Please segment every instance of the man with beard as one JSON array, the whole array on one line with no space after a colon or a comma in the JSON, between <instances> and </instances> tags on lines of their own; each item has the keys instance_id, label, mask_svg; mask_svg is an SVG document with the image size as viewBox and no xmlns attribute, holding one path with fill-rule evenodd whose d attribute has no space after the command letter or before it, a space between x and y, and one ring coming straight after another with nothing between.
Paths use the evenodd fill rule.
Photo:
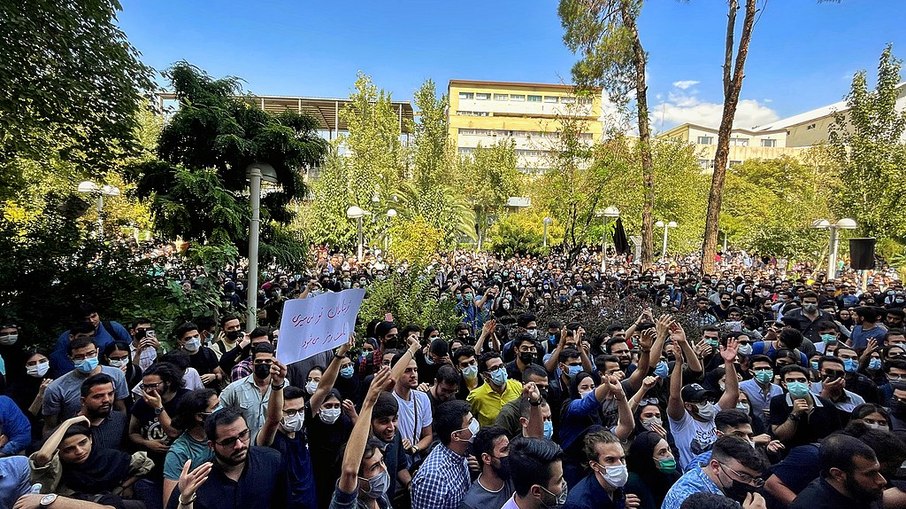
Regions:
<instances>
[{"instance_id":1,"label":"man with beard","mask_svg":"<svg viewBox=\"0 0 906 509\"><path fill-rule=\"evenodd\" d=\"M467 457L470 453L472 443L480 428L479 421L472 416L469 403L459 400L454 400L439 405L434 420L434 430L440 441L431 451L414 477L411 484L412 509L458 509L469 487L470 477Z\"/></svg>"},{"instance_id":2,"label":"man with beard","mask_svg":"<svg viewBox=\"0 0 906 509\"><path fill-rule=\"evenodd\" d=\"M750 500L752 496L764 503L761 496L753 493L765 483L761 476L767 465L747 440L734 436L725 436L718 439L714 444L710 461L700 468L696 468L685 473L670 489L667 493L660 509L680 509L686 499L694 493L700 492L718 494L722 494L740 503Z\"/></svg>"},{"instance_id":3,"label":"man with beard","mask_svg":"<svg viewBox=\"0 0 906 509\"><path fill-rule=\"evenodd\" d=\"M587 434L584 440L584 449L591 472L570 490L563 509L619 508L634 509L640 507L641 501L638 495L628 493L623 489L628 480L628 472L626 464L626 454L619 438L605 430L598 430Z\"/></svg>"},{"instance_id":4,"label":"man with beard","mask_svg":"<svg viewBox=\"0 0 906 509\"><path fill-rule=\"evenodd\" d=\"M509 441L506 430L496 426L480 430L473 441L473 452L481 466L481 472L477 479L473 482L461 504L460 509L500 509L515 491L510 475L508 460Z\"/></svg>"},{"instance_id":5,"label":"man with beard","mask_svg":"<svg viewBox=\"0 0 906 509\"><path fill-rule=\"evenodd\" d=\"M215 353L219 360L223 355L236 347L242 334L240 320L236 316L226 315L222 317L220 322L222 335L220 339L211 345L210 347Z\"/></svg>"},{"instance_id":6,"label":"man with beard","mask_svg":"<svg viewBox=\"0 0 906 509\"><path fill-rule=\"evenodd\" d=\"M128 418L125 412L113 411L113 405L115 398L114 380L108 374L100 373L86 378L81 385L81 409L78 415L83 415L89 419L93 447L99 450L114 449L121 450L126 434L128 423Z\"/></svg>"},{"instance_id":7,"label":"man with beard","mask_svg":"<svg viewBox=\"0 0 906 509\"><path fill-rule=\"evenodd\" d=\"M205 423L205 432L215 456L213 465L206 463L196 469L188 461L181 475L178 487L169 498L168 509L213 509L223 507L226 500L235 507L254 507L260 509L285 506L285 476L280 453L274 449L263 447L250 447L251 433L241 413L233 408L224 408L213 413ZM193 484L194 476L207 480Z\"/></svg>"},{"instance_id":8,"label":"man with beard","mask_svg":"<svg viewBox=\"0 0 906 509\"><path fill-rule=\"evenodd\" d=\"M867 509L881 508L883 491L887 483L881 472L881 467L873 450L859 439L841 434L835 434L824 440L821 444L819 455L821 470L821 476L811 483L790 505L790 509L831 509L838 508Z\"/></svg>"}]
</instances>

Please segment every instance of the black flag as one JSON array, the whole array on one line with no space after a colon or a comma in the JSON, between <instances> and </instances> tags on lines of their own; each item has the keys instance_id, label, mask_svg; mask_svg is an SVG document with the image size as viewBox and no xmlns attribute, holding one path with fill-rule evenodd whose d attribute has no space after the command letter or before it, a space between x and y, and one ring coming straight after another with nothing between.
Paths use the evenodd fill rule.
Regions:
<instances>
[{"instance_id":1,"label":"black flag","mask_svg":"<svg viewBox=\"0 0 906 509\"><path fill-rule=\"evenodd\" d=\"M630 253L630 247L628 241L622 222L621 218L617 218L613 234L613 243L615 251L620 255L625 255Z\"/></svg>"}]
</instances>

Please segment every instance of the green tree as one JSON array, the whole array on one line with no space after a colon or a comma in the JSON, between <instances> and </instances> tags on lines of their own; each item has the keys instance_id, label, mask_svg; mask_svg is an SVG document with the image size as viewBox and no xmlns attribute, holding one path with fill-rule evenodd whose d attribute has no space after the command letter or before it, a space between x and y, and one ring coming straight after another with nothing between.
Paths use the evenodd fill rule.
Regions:
<instances>
[{"instance_id":1,"label":"green tree","mask_svg":"<svg viewBox=\"0 0 906 509\"><path fill-rule=\"evenodd\" d=\"M840 214L855 218L863 235L894 238L902 243L906 238L906 217L894 211L902 210L906 200L906 146L901 142L906 126L906 112L896 110L901 62L893 56L892 48L889 44L882 53L879 61L876 89L869 90L865 71L859 71L853 78L851 89L847 96L847 109L835 113L830 135L830 144L833 156L839 165L839 173L842 183L838 210Z\"/></svg>"},{"instance_id":2,"label":"green tree","mask_svg":"<svg viewBox=\"0 0 906 509\"><path fill-rule=\"evenodd\" d=\"M582 52L582 59L573 66L572 74L578 85L585 87L590 85L603 86L613 103L625 107L629 98L634 96L639 142L639 154L642 172L641 179L643 189L641 217L642 246L641 255L643 267L647 267L652 261L652 215L655 199L655 172L652 154L646 79L647 55L641 42L637 21L643 4L642 0L560 0L558 11L562 26L565 30L564 41L573 52Z\"/></svg>"},{"instance_id":3,"label":"green tree","mask_svg":"<svg viewBox=\"0 0 906 509\"><path fill-rule=\"evenodd\" d=\"M395 191L397 198L394 206L404 219L422 219L444 233L444 246L453 246L462 236L474 236L474 215L459 189L453 185L455 178L455 163L454 148L449 138L449 125L447 116L448 98L444 95L437 99L434 81L428 80L413 94L418 121L410 123L410 130L414 133L411 148L411 176L400 182Z\"/></svg>"},{"instance_id":4,"label":"green tree","mask_svg":"<svg viewBox=\"0 0 906 509\"><path fill-rule=\"evenodd\" d=\"M356 225L345 216L349 205L356 205L373 214L362 222L367 243L375 242L383 236L388 224L385 214L388 209L396 207L395 191L405 177L405 152L401 143L399 118L392 108L391 95L375 85L367 75L359 73L348 103L340 112L341 119L348 125L348 131L331 142L329 153L318 177L312 184L312 195L314 199L308 214L312 219L306 227L310 239L316 242L328 242L336 246L349 248L355 245Z\"/></svg>"},{"instance_id":5,"label":"green tree","mask_svg":"<svg viewBox=\"0 0 906 509\"><path fill-rule=\"evenodd\" d=\"M289 265L305 254L302 245L290 236L284 226L293 218L293 210L288 206L293 198L301 197L305 190L301 173L321 163L327 143L317 135L317 122L310 117L289 111L278 114L266 112L237 96L241 91L239 79L233 77L213 79L201 70L185 62L179 62L167 71L180 107L160 132L156 159L132 166L131 178L136 181L138 196L149 199L157 230L169 237L181 237L202 243L233 244L244 253L249 212L246 169L253 162L269 163L276 172L276 181L261 200L261 257L274 257Z\"/></svg>"},{"instance_id":6,"label":"green tree","mask_svg":"<svg viewBox=\"0 0 906 509\"><path fill-rule=\"evenodd\" d=\"M614 160L604 163L594 158L596 148L581 139L581 133L586 132L586 122L567 112L558 118L560 128L556 142L547 147L550 158L550 169L538 178L534 184L534 197L542 209L548 210L563 228L563 250L569 254L570 265L584 245L591 240L590 234L598 223L595 215L611 203L603 203L611 197L600 191L608 181L626 170ZM608 150L603 150L601 155L609 155ZM615 144L611 148L625 148Z\"/></svg>"},{"instance_id":7,"label":"green tree","mask_svg":"<svg viewBox=\"0 0 906 509\"><path fill-rule=\"evenodd\" d=\"M720 222L733 245L752 251L788 258L814 259L816 253L825 249L826 236L809 228L815 219L833 217L832 204L840 186L821 147L809 151L803 162L787 156L768 160L748 160L728 170L725 188L725 201Z\"/></svg>"},{"instance_id":8,"label":"green tree","mask_svg":"<svg viewBox=\"0 0 906 509\"><path fill-rule=\"evenodd\" d=\"M362 338L366 337L365 326L372 319L378 318L382 319L386 313L392 313L395 322L402 324L420 324L436 326L446 334L452 334L453 327L462 319L455 309L455 303L444 295L438 295L437 288L433 286L433 280L418 266L413 265L407 271L395 271L383 280L372 283L367 289L366 297L359 311L358 336Z\"/></svg>"},{"instance_id":9,"label":"green tree","mask_svg":"<svg viewBox=\"0 0 906 509\"><path fill-rule=\"evenodd\" d=\"M475 214L475 226L477 238L477 249L481 250L486 232L493 218L505 210L507 199L519 193L521 176L517 169L517 160L515 152L515 142L507 139L487 148L479 146L469 155L464 156L460 159L459 186Z\"/></svg>"},{"instance_id":10,"label":"green tree","mask_svg":"<svg viewBox=\"0 0 906 509\"><path fill-rule=\"evenodd\" d=\"M559 222L554 221L547 227L547 248L544 247L544 218L549 216L548 212L535 207L507 215L492 226L488 233L488 237L491 251L509 256L530 254L539 256L547 253L551 246L556 246L562 244L564 237L564 228Z\"/></svg>"},{"instance_id":11,"label":"green tree","mask_svg":"<svg viewBox=\"0 0 906 509\"><path fill-rule=\"evenodd\" d=\"M86 0L78 2L62 2L47 0L7 1L0 3L0 78L5 92L0 95L0 198L5 198L23 186L21 159L32 159L42 163L49 157L78 165L83 172L96 176L104 175L117 160L134 149L133 129L136 125L136 113L141 106L144 92L152 88L152 70L139 61L139 56L116 23L115 17L121 6L116 0Z\"/></svg>"}]
</instances>

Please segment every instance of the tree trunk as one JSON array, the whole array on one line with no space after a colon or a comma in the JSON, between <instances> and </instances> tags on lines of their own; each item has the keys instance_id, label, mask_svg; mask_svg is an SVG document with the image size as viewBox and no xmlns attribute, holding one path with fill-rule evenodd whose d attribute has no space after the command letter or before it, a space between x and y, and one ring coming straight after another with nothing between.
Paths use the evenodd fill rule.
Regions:
<instances>
[{"instance_id":1,"label":"tree trunk","mask_svg":"<svg viewBox=\"0 0 906 509\"><path fill-rule=\"evenodd\" d=\"M714 272L714 261L717 250L719 223L722 195L728 163L730 138L744 76L744 67L757 10L756 6L757 0L745 0L746 6L745 16L735 62L731 74L732 57L736 12L739 8L738 0L729 0L727 33L723 74L724 90L724 102L714 163L714 168L709 196L702 253L702 274L708 274Z\"/></svg>"},{"instance_id":2,"label":"tree trunk","mask_svg":"<svg viewBox=\"0 0 906 509\"><path fill-rule=\"evenodd\" d=\"M643 178L644 194L642 217L642 240L641 259L643 271L650 266L653 258L653 246L652 215L655 196L654 189L654 172L650 141L649 114L647 99L646 69L647 57L640 39L637 25L630 8L630 0L621 0L621 12L623 24L631 34L635 71L637 109L639 136L639 145Z\"/></svg>"}]
</instances>

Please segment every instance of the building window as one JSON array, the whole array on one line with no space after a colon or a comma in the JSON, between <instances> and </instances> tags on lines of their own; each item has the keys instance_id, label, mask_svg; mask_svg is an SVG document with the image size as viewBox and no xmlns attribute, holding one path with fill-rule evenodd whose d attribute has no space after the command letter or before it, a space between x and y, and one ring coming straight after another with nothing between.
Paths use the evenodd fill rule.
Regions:
<instances>
[{"instance_id":1,"label":"building window","mask_svg":"<svg viewBox=\"0 0 906 509\"><path fill-rule=\"evenodd\" d=\"M490 116L489 112L468 111L462 110L457 110L456 114L458 115L465 116L474 116L481 117Z\"/></svg>"},{"instance_id":2,"label":"building window","mask_svg":"<svg viewBox=\"0 0 906 509\"><path fill-rule=\"evenodd\" d=\"M704 170L714 169L713 168L713 160L703 159L699 159L698 162L700 167Z\"/></svg>"},{"instance_id":3,"label":"building window","mask_svg":"<svg viewBox=\"0 0 906 509\"><path fill-rule=\"evenodd\" d=\"M558 103L559 101L559 97L555 96L544 96L544 102L547 103Z\"/></svg>"},{"instance_id":4,"label":"building window","mask_svg":"<svg viewBox=\"0 0 906 509\"><path fill-rule=\"evenodd\" d=\"M576 102L576 98L572 97L564 97L561 99L561 103L566 104L573 104Z\"/></svg>"},{"instance_id":5,"label":"building window","mask_svg":"<svg viewBox=\"0 0 906 509\"><path fill-rule=\"evenodd\" d=\"M731 138L730 143L731 146L738 146L745 147L749 145L749 139L747 138L742 138L736 137L738 138Z\"/></svg>"},{"instance_id":6,"label":"building window","mask_svg":"<svg viewBox=\"0 0 906 509\"><path fill-rule=\"evenodd\" d=\"M475 93L475 99L478 100L489 100L491 96L490 93Z\"/></svg>"},{"instance_id":7,"label":"building window","mask_svg":"<svg viewBox=\"0 0 906 509\"><path fill-rule=\"evenodd\" d=\"M591 98L587 98L583 97L584 98L578 98L578 103L581 105L591 105L593 101Z\"/></svg>"},{"instance_id":8,"label":"building window","mask_svg":"<svg viewBox=\"0 0 906 509\"><path fill-rule=\"evenodd\" d=\"M474 98L474 94L471 92L459 92L459 99L462 100L470 100Z\"/></svg>"},{"instance_id":9,"label":"building window","mask_svg":"<svg viewBox=\"0 0 906 509\"><path fill-rule=\"evenodd\" d=\"M538 95L529 95L527 96L528 102L542 102L542 96Z\"/></svg>"},{"instance_id":10,"label":"building window","mask_svg":"<svg viewBox=\"0 0 906 509\"><path fill-rule=\"evenodd\" d=\"M494 98L495 101L508 101L509 99L509 95L507 94L494 94L493 98Z\"/></svg>"},{"instance_id":11,"label":"building window","mask_svg":"<svg viewBox=\"0 0 906 509\"><path fill-rule=\"evenodd\" d=\"M769 147L771 148L776 147L776 141L778 140L772 139L762 139L761 142L761 146L764 147Z\"/></svg>"},{"instance_id":12,"label":"building window","mask_svg":"<svg viewBox=\"0 0 906 509\"><path fill-rule=\"evenodd\" d=\"M698 136L697 139L697 144L702 145L709 145L713 144L713 137L711 136Z\"/></svg>"},{"instance_id":13,"label":"building window","mask_svg":"<svg viewBox=\"0 0 906 509\"><path fill-rule=\"evenodd\" d=\"M806 129L809 130L815 129L816 128L816 124L814 123L810 124L809 124Z\"/></svg>"},{"instance_id":14,"label":"building window","mask_svg":"<svg viewBox=\"0 0 906 509\"><path fill-rule=\"evenodd\" d=\"M523 95L511 94L510 97L510 101L519 102L524 102L527 96Z\"/></svg>"}]
</instances>

